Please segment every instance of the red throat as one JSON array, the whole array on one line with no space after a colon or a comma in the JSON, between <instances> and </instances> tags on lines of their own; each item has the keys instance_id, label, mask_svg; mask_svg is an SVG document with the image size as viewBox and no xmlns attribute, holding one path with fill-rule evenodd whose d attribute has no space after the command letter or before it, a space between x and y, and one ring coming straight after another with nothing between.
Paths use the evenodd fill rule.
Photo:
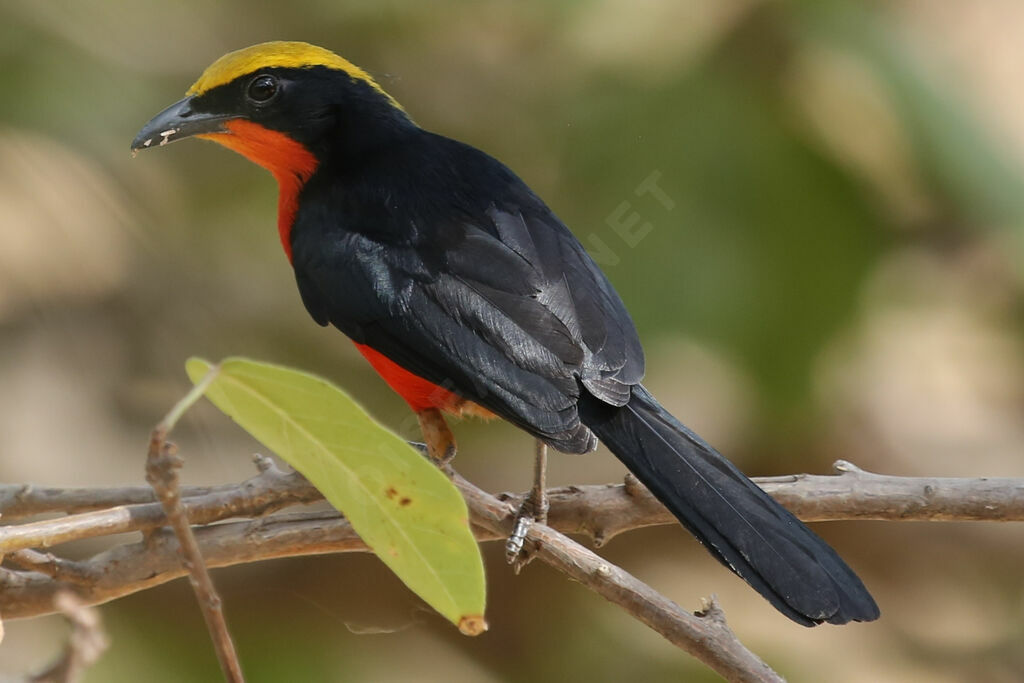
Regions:
<instances>
[{"instance_id":1,"label":"red throat","mask_svg":"<svg viewBox=\"0 0 1024 683\"><path fill-rule=\"evenodd\" d=\"M273 174L279 185L278 224L280 240L290 262L292 257L290 235L298 207L298 196L305 182L311 177L317 166L317 159L305 146L283 133L271 130L253 122L242 119L235 119L225 123L226 133L203 134L199 136L216 142L238 153L268 170Z\"/></svg>"}]
</instances>

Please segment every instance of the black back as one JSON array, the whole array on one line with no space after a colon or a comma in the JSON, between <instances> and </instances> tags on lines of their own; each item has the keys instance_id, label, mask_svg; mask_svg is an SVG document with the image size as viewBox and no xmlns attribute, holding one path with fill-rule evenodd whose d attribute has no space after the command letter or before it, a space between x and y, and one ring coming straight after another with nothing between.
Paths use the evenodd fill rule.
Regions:
<instances>
[{"instance_id":1,"label":"black back","mask_svg":"<svg viewBox=\"0 0 1024 683\"><path fill-rule=\"evenodd\" d=\"M561 450L581 453L597 447L593 433L579 421L576 404L584 391L611 405L623 405L644 373L643 353L634 325L615 291L575 237L539 198L504 165L470 146L415 128L393 144L382 145L356 163L340 154L335 162L328 158L304 187L291 237L296 277L305 306L320 325L333 324L359 343L367 344L410 371L483 406Z\"/></svg>"}]
</instances>

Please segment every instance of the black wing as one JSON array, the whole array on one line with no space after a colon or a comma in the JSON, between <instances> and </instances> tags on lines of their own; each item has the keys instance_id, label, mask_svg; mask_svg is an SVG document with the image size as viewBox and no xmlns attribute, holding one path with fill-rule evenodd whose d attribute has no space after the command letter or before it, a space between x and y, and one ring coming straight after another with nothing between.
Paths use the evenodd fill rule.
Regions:
<instances>
[{"instance_id":1,"label":"black wing","mask_svg":"<svg viewBox=\"0 0 1024 683\"><path fill-rule=\"evenodd\" d=\"M410 371L482 405L563 451L582 452L596 448L596 437L580 422L576 405L582 390L611 405L624 405L643 374L643 354L633 323L613 288L569 230L513 173L476 149L425 132L418 145L406 145L355 175L317 174L307 187L292 235L293 261L303 302L318 323L333 324L360 343L367 344ZM409 168L420 169L416 177L406 175Z\"/></svg>"}]
</instances>

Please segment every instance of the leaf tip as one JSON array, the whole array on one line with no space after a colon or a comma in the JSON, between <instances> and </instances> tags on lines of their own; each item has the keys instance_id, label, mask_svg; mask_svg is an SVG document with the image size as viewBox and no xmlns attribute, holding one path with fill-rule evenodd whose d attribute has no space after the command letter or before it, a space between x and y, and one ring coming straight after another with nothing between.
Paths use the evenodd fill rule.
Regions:
<instances>
[{"instance_id":1,"label":"leaf tip","mask_svg":"<svg viewBox=\"0 0 1024 683\"><path fill-rule=\"evenodd\" d=\"M460 618L457 626L460 632L468 636L476 636L481 634L488 629L488 625L483 615L465 615Z\"/></svg>"}]
</instances>

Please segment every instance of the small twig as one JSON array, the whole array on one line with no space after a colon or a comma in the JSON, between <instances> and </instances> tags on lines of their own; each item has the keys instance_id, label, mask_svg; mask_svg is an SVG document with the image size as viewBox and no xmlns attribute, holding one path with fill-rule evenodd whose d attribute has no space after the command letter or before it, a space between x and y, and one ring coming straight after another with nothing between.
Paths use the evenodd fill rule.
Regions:
<instances>
[{"instance_id":1,"label":"small twig","mask_svg":"<svg viewBox=\"0 0 1024 683\"><path fill-rule=\"evenodd\" d=\"M168 414L152 432L146 464L146 478L160 501L170 524L178 540L183 563L190 576L190 582L196 595L225 677L231 683L245 683L240 664L223 612L222 602L214 586L180 497L178 470L183 462L176 454L176 447L165 439L183 413L197 401L219 372L219 366L214 366Z\"/></svg>"},{"instance_id":2,"label":"small twig","mask_svg":"<svg viewBox=\"0 0 1024 683\"><path fill-rule=\"evenodd\" d=\"M30 549L21 549L6 556L6 561L23 569L38 572L58 581L72 584L87 585L95 584L99 576L87 562L80 562L61 558L49 553L43 553Z\"/></svg>"},{"instance_id":3,"label":"small twig","mask_svg":"<svg viewBox=\"0 0 1024 683\"><path fill-rule=\"evenodd\" d=\"M45 670L29 677L26 683L73 683L79 680L86 669L98 660L109 644L97 611L87 606L70 592L62 591L55 596L54 607L67 618L72 628L65 651L60 658Z\"/></svg>"}]
</instances>

